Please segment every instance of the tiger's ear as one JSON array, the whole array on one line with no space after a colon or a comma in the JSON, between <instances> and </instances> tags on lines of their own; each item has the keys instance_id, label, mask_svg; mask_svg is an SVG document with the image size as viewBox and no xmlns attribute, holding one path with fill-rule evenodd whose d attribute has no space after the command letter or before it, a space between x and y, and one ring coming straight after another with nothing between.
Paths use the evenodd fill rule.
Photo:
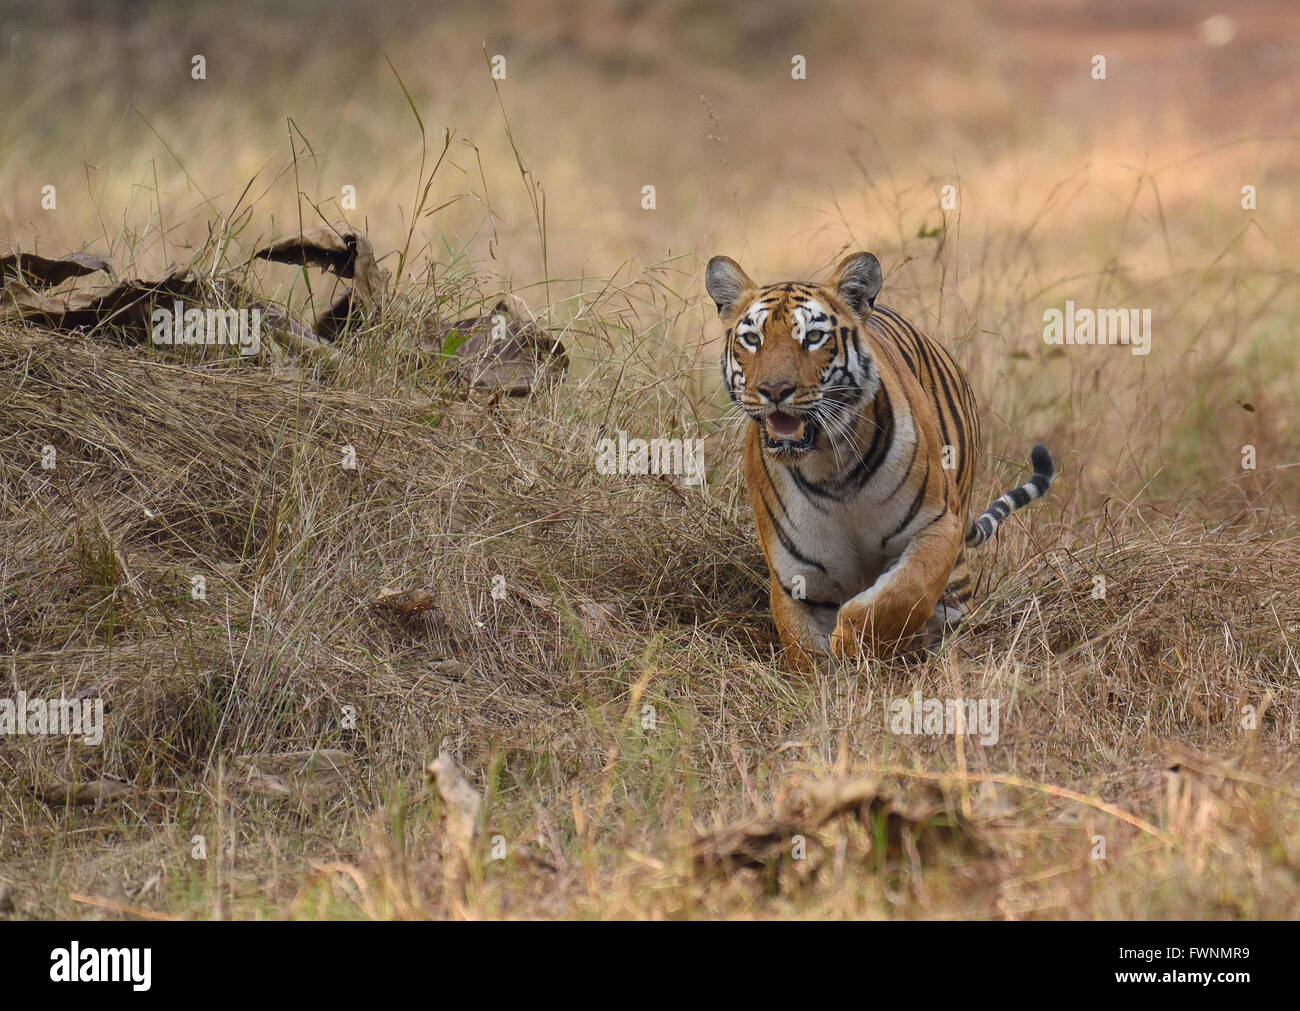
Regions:
<instances>
[{"instance_id":1,"label":"tiger's ear","mask_svg":"<svg viewBox=\"0 0 1300 1011\"><path fill-rule=\"evenodd\" d=\"M705 278L706 290L715 303L720 317L725 318L734 310L744 292L755 289L755 284L734 260L725 256L714 256L707 265Z\"/></svg>"},{"instance_id":2,"label":"tiger's ear","mask_svg":"<svg viewBox=\"0 0 1300 1011\"><path fill-rule=\"evenodd\" d=\"M882 286L882 271L877 259L872 253L858 252L847 257L839 264L829 284L856 315L862 315L874 306L874 301Z\"/></svg>"}]
</instances>

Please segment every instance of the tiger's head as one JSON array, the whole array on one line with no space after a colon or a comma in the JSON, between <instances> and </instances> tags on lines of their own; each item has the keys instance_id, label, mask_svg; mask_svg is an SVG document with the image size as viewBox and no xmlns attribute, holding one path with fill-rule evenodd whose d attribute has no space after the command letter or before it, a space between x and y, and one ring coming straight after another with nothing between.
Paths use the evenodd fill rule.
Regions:
<instances>
[{"instance_id":1,"label":"tiger's head","mask_svg":"<svg viewBox=\"0 0 1300 1011\"><path fill-rule=\"evenodd\" d=\"M723 382L733 402L760 427L762 448L777 459L787 463L852 438L862 406L873 399L879 387L879 376L862 328L881 286L882 273L875 255L861 252L846 257L825 284L787 282L758 287L732 258L715 255L706 269L706 287L727 330L721 358Z\"/></svg>"}]
</instances>

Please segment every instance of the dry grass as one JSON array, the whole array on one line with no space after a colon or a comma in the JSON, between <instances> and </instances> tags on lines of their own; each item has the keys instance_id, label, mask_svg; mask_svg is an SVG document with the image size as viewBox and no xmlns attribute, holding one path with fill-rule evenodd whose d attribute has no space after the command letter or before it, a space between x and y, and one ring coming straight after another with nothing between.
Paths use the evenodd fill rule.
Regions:
<instances>
[{"instance_id":1,"label":"dry grass","mask_svg":"<svg viewBox=\"0 0 1300 1011\"><path fill-rule=\"evenodd\" d=\"M297 79L232 102L216 93L147 110L155 130L86 138L106 159L89 192L35 227L28 207L0 208L0 224L51 253L90 242L141 273L223 244L233 265L270 235L330 217L339 180L367 179L362 220L380 252L411 246L398 293L446 320L474 314L509 287L564 341L575 366L565 384L528 402L466 396L440 362L415 353L401 316L347 336L339 363L244 361L15 328L0 328L0 680L32 697L96 693L108 707L102 747L38 736L0 738L0 872L21 916L334 917L1294 917L1300 914L1300 623L1294 370L1296 173L1292 149L1257 140L1223 146L1224 110L1172 116L1158 131L1072 85L1011 112L1038 59L1062 57L1069 17L1041 26L1017 6L956 8L921 46L909 16L883 24L891 72L938 67L891 96L893 126L799 116L806 105L880 86L866 66L799 94L728 68L730 51L790 60L765 3L733 25L687 3L632 36L597 18L544 26L512 6L511 74L502 99L530 171L522 177L474 41L411 86L425 122L473 122L477 150L457 143L418 217L419 136L391 70L363 46L325 40ZM983 607L940 656L800 677L774 661L765 576L739 479L737 430L717 394L715 329L697 274L708 254L728 250L764 279L825 264L846 244L873 247L887 267L886 299L953 343L985 405L989 455L978 495L1003 487L1041 437L1064 464L1061 482L978 556ZM1064 301L1155 309L1153 354L1044 347L1040 314ZM619 430L648 437L706 437L707 484L596 473L594 441ZM912 695L999 699L999 739L890 733L889 704ZM1163 69L1158 100L1183 111L1172 50L1197 23L1133 26L1107 7L1088 41ZM647 86L682 78L716 39L704 103L666 88L643 125L656 149L642 158L604 137ZM424 765L445 748L483 799L463 853ZM64 154L64 120L1 179L22 193ZM795 122L791 143L767 150L748 130L751 100ZM100 805L50 805L28 788L121 782ZM420 32L387 24L356 29L386 42L405 79ZM866 789L890 801L812 818L827 789ZM256 280L294 306L309 300L295 271L260 264ZM1248 86L1261 25L1242 21L1241 51L1213 51ZM52 98L35 91L0 127L25 138ZM836 168L811 179L810 136L829 121ZM837 20L829 15L802 39L818 61L834 60ZM736 838L763 851L748 869L700 857ZM277 150L290 106L300 112L313 149ZM410 614L374 604L387 591L412 591L431 606ZM1061 112L1090 129L1092 163L1083 168ZM939 214L937 186L961 179L961 213ZM1261 180L1261 210L1243 222L1236 193ZM643 181L658 181L661 210L648 221L637 202ZM82 101L94 123L132 83ZM1028 63L999 71L1003 39L1019 39ZM451 37L479 39L475 14L454 10ZM356 164L357 151L394 151L382 171ZM592 104L581 121L552 114L579 95ZM244 140L225 161L212 155L212 134ZM249 219L229 212L256 172ZM450 79L483 84L449 99L437 87ZM631 37L637 58L617 64L614 40ZM806 859L790 859L791 835L806 835ZM1258 469L1240 468L1245 443L1257 447ZM350 72L354 93L324 86ZM528 74L554 89L530 98ZM961 101L924 130L949 95Z\"/></svg>"},{"instance_id":2,"label":"dry grass","mask_svg":"<svg viewBox=\"0 0 1300 1011\"><path fill-rule=\"evenodd\" d=\"M704 492L658 479L595 475L587 420L567 402L600 403L564 387L552 401L503 405L360 395L343 384L204 363L160 363L139 352L32 331L2 335L4 627L8 677L34 697L93 689L109 703L105 744L95 750L59 739L16 738L4 748L5 778L27 785L121 777L131 792L97 811L52 809L17 790L4 798L5 869L32 915L75 915L69 893L112 896L181 915L779 915L1294 915L1295 845L1296 653L1300 608L1283 587L1300 560L1295 534L1251 522L1217 525L1120 506L1106 519L1064 521L1041 512L1004 536L986 605L948 654L925 662L801 679L773 664L760 563L727 464ZM822 841L832 858L817 876L749 886L699 875L684 857L694 832L779 808L804 779L868 769L904 791L936 779L945 803L972 816L987 847L978 858L943 848L910 868L873 865L869 839L851 826ZM439 805L421 786L421 765L445 744L485 791L484 840L465 900L449 907L438 870ZM996 746L887 733L887 702L919 690L926 696L998 698L1007 709ZM344 749L356 762L331 790L266 796L245 785L232 760L319 748ZM437 605L407 618L368 607L383 588L428 589ZM636 411L638 396L606 403L613 424ZM36 446L57 446L60 468L41 471ZM500 833L512 856L493 862L487 840ZM214 849L206 862L190 858L194 834ZM207 601L188 599L193 575L205 576ZM342 445L357 447L358 470L340 466ZM1107 837L1106 862L1089 859L1096 834ZM1238 727L1247 704L1259 713L1253 732ZM1091 597L1095 574L1107 577L1106 599ZM506 576L506 599L491 597L494 575ZM642 730L643 705L655 707L655 729ZM590 388L613 378L599 369L582 381ZM1150 831L1107 812L1111 803Z\"/></svg>"}]
</instances>

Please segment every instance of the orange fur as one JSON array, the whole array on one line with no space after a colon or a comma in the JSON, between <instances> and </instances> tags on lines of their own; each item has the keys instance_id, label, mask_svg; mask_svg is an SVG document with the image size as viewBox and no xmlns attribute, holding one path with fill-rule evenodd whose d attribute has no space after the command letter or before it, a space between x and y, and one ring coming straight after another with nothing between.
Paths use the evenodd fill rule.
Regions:
<instances>
[{"instance_id":1,"label":"orange fur","mask_svg":"<svg viewBox=\"0 0 1300 1011\"><path fill-rule=\"evenodd\" d=\"M817 654L881 654L917 643L925 631L931 641L971 596L964 541L975 535L967 520L979 447L979 428L974 399L964 374L942 347L875 300L881 277L875 257L860 253L846 258L826 284L788 283L759 287L731 260L716 256L705 279L728 331L722 357L723 377L734 403L750 418L744 449L744 471L762 549L769 567L771 608L782 644L796 663L806 667ZM1028 491L1018 491L1008 511L1045 492L1050 472ZM999 513L979 538L986 537L1005 513Z\"/></svg>"}]
</instances>

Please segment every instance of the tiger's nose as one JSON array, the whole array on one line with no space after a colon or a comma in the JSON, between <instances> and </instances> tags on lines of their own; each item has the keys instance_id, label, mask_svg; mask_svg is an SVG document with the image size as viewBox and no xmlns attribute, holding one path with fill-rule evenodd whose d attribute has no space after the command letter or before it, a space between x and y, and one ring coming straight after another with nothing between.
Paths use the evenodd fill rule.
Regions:
<instances>
[{"instance_id":1,"label":"tiger's nose","mask_svg":"<svg viewBox=\"0 0 1300 1011\"><path fill-rule=\"evenodd\" d=\"M757 385L758 391L766 397L775 405L779 405L781 401L794 392L796 388L795 383L785 382L777 382L773 383L761 383Z\"/></svg>"}]
</instances>

